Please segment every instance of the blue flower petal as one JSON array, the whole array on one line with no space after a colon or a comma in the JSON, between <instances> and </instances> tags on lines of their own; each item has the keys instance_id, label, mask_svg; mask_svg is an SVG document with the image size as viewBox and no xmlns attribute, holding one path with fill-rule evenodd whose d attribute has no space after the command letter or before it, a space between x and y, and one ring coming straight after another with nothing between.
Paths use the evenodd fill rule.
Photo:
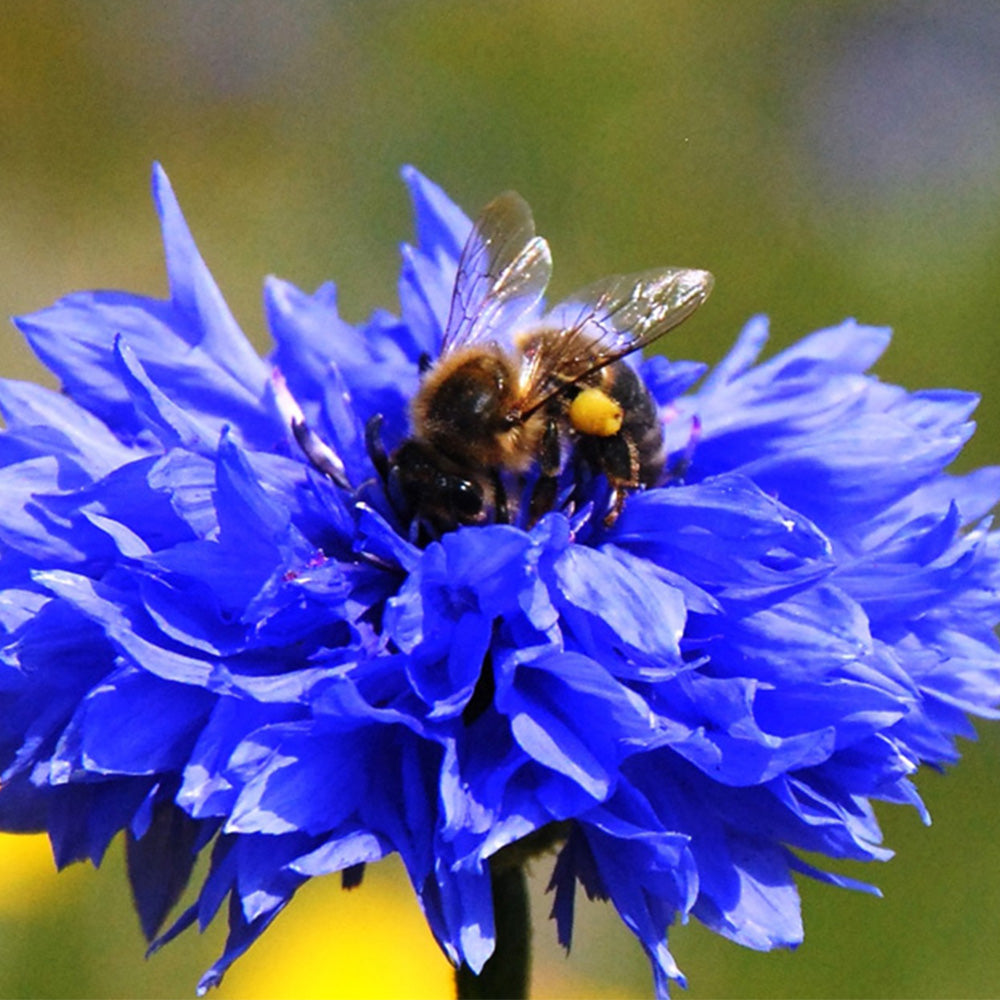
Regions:
<instances>
[{"instance_id":1,"label":"blue flower petal","mask_svg":"<svg viewBox=\"0 0 1000 1000\"><path fill-rule=\"evenodd\" d=\"M233 806L226 824L226 832L279 834L302 830L309 834L324 833L334 828L357 808L367 785L363 769L358 768L358 742L337 732L322 736L308 723L287 723L261 728L241 743L230 758L228 767L233 773L233 783L241 786L241 792Z\"/></svg>"},{"instance_id":2,"label":"blue flower petal","mask_svg":"<svg viewBox=\"0 0 1000 1000\"><path fill-rule=\"evenodd\" d=\"M739 476L725 476L689 486L647 491L633 497L609 534L609 542L667 569L683 566L686 577L712 594L731 600L756 600L796 588L825 576L833 566L829 540L806 518L765 494L752 482Z\"/></svg>"},{"instance_id":3,"label":"blue flower petal","mask_svg":"<svg viewBox=\"0 0 1000 1000\"><path fill-rule=\"evenodd\" d=\"M0 412L7 426L7 433L2 440L2 464L43 456L54 456L59 460L63 477L76 466L88 477L72 483L62 480L65 486L77 485L100 478L137 456L113 435L105 424L66 396L39 386L7 379L0 379Z\"/></svg>"},{"instance_id":4,"label":"blue flower petal","mask_svg":"<svg viewBox=\"0 0 1000 1000\"><path fill-rule=\"evenodd\" d=\"M611 546L602 551L576 545L567 547L554 562L552 572L565 627L589 656L605 656L611 651L620 651L630 660L638 662L637 675L661 677L681 666L679 642L684 630L686 611L682 593L658 578L647 563Z\"/></svg>"},{"instance_id":5,"label":"blue flower petal","mask_svg":"<svg viewBox=\"0 0 1000 1000\"><path fill-rule=\"evenodd\" d=\"M52 781L70 781L79 771L93 774L148 775L179 770L185 765L192 745L215 699L202 689L188 685L171 684L149 674L132 669L114 675L85 698L61 737L52 760Z\"/></svg>"},{"instance_id":6,"label":"blue flower petal","mask_svg":"<svg viewBox=\"0 0 1000 1000\"><path fill-rule=\"evenodd\" d=\"M116 339L115 348L123 383L131 398L140 419L150 427L160 440L165 449L179 446L204 454L211 454L214 449L215 437L207 427L201 426L185 410L174 403L150 380L130 347L120 336Z\"/></svg>"},{"instance_id":7,"label":"blue flower petal","mask_svg":"<svg viewBox=\"0 0 1000 1000\"><path fill-rule=\"evenodd\" d=\"M428 181L410 166L403 173L414 203L418 243L418 247L404 247L399 292L402 316L411 330L425 333L420 342L422 350L432 354L437 350L448 317L458 261L462 247L472 228L472 223L447 197L440 188Z\"/></svg>"},{"instance_id":8,"label":"blue flower petal","mask_svg":"<svg viewBox=\"0 0 1000 1000\"><path fill-rule=\"evenodd\" d=\"M153 170L153 194L161 221L172 302L188 322L192 336L191 345L200 349L251 394L256 392L266 375L266 368L239 328L198 251L165 172L157 163Z\"/></svg>"},{"instance_id":9,"label":"blue flower petal","mask_svg":"<svg viewBox=\"0 0 1000 1000\"><path fill-rule=\"evenodd\" d=\"M412 199L418 242L421 252L433 256L439 254L458 260L472 225L467 216L447 195L440 187L429 180L413 166L405 166L401 171L402 178L409 190Z\"/></svg>"},{"instance_id":10,"label":"blue flower petal","mask_svg":"<svg viewBox=\"0 0 1000 1000\"><path fill-rule=\"evenodd\" d=\"M184 812L168 802L161 802L154 810L153 819L140 838L128 838L126 856L130 882L144 936L151 941L188 884L202 844L202 825L195 822Z\"/></svg>"}]
</instances>

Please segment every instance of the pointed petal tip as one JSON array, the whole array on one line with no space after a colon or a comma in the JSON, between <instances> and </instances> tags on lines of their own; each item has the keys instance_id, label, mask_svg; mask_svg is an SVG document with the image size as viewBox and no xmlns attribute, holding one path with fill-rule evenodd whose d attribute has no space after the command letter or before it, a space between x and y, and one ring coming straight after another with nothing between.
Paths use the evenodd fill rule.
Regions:
<instances>
[{"instance_id":1,"label":"pointed petal tip","mask_svg":"<svg viewBox=\"0 0 1000 1000\"><path fill-rule=\"evenodd\" d=\"M433 205L439 200L444 202L451 206L451 201L441 186L433 182L415 166L407 164L400 168L400 176L407 188L412 204L419 214L421 205Z\"/></svg>"},{"instance_id":2,"label":"pointed petal tip","mask_svg":"<svg viewBox=\"0 0 1000 1000\"><path fill-rule=\"evenodd\" d=\"M165 170L159 161L153 161L151 172L151 184L153 196L161 215L163 203L167 200L176 201L171 183Z\"/></svg>"}]
</instances>

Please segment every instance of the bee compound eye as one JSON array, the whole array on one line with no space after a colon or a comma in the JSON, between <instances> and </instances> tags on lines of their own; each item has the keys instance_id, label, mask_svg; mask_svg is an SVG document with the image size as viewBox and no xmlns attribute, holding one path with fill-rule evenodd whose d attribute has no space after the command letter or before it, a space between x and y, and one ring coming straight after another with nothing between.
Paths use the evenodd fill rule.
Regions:
<instances>
[{"instance_id":1,"label":"bee compound eye","mask_svg":"<svg viewBox=\"0 0 1000 1000\"><path fill-rule=\"evenodd\" d=\"M469 481L456 479L452 481L450 492L451 505L456 512L464 516L471 517L479 514L483 506L483 500L481 492Z\"/></svg>"}]
</instances>

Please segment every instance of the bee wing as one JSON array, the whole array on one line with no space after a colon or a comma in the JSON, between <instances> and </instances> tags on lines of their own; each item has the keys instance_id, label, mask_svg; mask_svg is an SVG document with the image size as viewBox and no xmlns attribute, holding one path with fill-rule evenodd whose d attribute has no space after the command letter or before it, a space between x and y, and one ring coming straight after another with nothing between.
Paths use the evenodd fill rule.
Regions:
<instances>
[{"instance_id":1,"label":"bee wing","mask_svg":"<svg viewBox=\"0 0 1000 1000\"><path fill-rule=\"evenodd\" d=\"M510 191L499 195L483 209L461 254L449 315L442 340L441 357L464 346L489 340L499 331L512 328L540 299L549 281L552 265L548 242L536 235L530 207L517 193Z\"/></svg>"},{"instance_id":2,"label":"bee wing","mask_svg":"<svg viewBox=\"0 0 1000 1000\"><path fill-rule=\"evenodd\" d=\"M524 418L541 406L555 393L594 372L650 344L681 323L703 303L712 289L714 278L708 271L694 269L663 268L610 277L581 290L551 310L542 321L541 331L559 331L553 334L523 338L520 378L521 413Z\"/></svg>"}]
</instances>

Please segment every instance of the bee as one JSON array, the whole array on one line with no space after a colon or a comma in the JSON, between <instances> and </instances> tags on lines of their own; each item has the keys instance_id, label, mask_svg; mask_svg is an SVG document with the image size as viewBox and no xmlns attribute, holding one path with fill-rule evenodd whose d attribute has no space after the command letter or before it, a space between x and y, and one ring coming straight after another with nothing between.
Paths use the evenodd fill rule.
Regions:
<instances>
[{"instance_id":1,"label":"bee","mask_svg":"<svg viewBox=\"0 0 1000 1000\"><path fill-rule=\"evenodd\" d=\"M369 429L369 449L395 507L412 523L419 522L436 535L460 526L520 519L529 526L556 504L567 459L591 476L604 474L612 492L604 521L610 527L621 513L628 493L661 482L665 462L663 430L657 408L639 374L623 359L660 338L692 314L706 299L715 280L708 271L670 267L607 278L575 294L539 318L539 304L550 278L552 262L547 242L536 234L530 207L517 193L505 192L485 206L462 250L438 358L423 364L422 382L411 404L411 435L387 456L377 441L377 424ZM533 476L524 512L520 491Z\"/></svg>"}]
</instances>

